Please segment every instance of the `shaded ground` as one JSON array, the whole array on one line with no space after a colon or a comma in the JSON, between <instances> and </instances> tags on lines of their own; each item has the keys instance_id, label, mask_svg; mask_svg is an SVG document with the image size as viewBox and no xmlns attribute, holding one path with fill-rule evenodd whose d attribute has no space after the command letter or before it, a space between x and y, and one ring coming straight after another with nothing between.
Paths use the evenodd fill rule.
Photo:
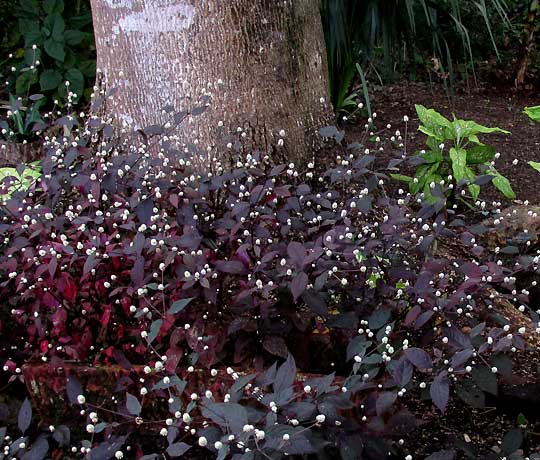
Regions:
<instances>
[{"instance_id":1,"label":"shaded ground","mask_svg":"<svg viewBox=\"0 0 540 460\"><path fill-rule=\"evenodd\" d=\"M469 94L457 92L453 98L449 98L443 87L432 87L427 83L403 82L397 84L370 88L372 110L377 113L376 126L380 130L388 123L392 124L392 131L399 129L404 132L403 116L408 115L410 119L407 151L410 155L422 147L425 136L417 132L418 123L414 105L421 104L437 110L447 117L451 117L454 112L457 118L472 119L486 126L497 126L512 132L510 136L496 135L485 136L484 140L494 146L501 155L496 164L499 171L510 179L518 200L528 200L532 203L540 203L540 196L537 192L540 182L540 174L529 168L528 161L540 161L540 125L533 125L522 112L525 106L540 105L540 92L525 94L512 92L509 88L499 89L492 87L478 90L474 93ZM345 127L349 140L357 140L364 128L352 124ZM501 201L501 196L494 190L488 188L483 193L484 199ZM518 159L518 165L511 165L514 159ZM359 120L363 124L366 120Z\"/></svg>"},{"instance_id":2,"label":"shaded ground","mask_svg":"<svg viewBox=\"0 0 540 460\"><path fill-rule=\"evenodd\" d=\"M457 460L475 459L498 460L503 453L501 441L508 432L517 428L520 424L524 435L524 441L521 447L526 455L540 454L540 394L529 395L530 401L521 401L500 387L498 396L487 395L485 408L473 408L462 401L456 394L457 386L454 384L447 412L443 416L433 405L427 393L422 397L416 389L405 402L412 412L423 414L424 424L414 431L404 445L406 452L414 453L413 458L423 458L439 450L458 449ZM539 362L539 352L535 350L517 353L512 373L506 376L500 375L499 385L512 385L539 380L540 376L535 364Z\"/></svg>"},{"instance_id":3,"label":"shaded ground","mask_svg":"<svg viewBox=\"0 0 540 460\"><path fill-rule=\"evenodd\" d=\"M453 112L458 118L469 119L490 127L497 126L512 132L509 136L497 135L487 136L482 139L494 146L501 155L496 164L497 169L510 180L519 201L527 200L531 203L540 203L540 175L528 165L528 161L540 161L540 126L532 124L522 111L525 106L540 105L540 92L526 94L513 92L508 88L500 90L493 87L478 90L471 94L459 93L450 98L442 87L432 87L428 84L403 82L395 85L370 88L371 106L377 114L375 126L381 131L389 122L393 128L381 134L381 138L390 137L397 128L404 134L403 116L408 115L410 120L408 128L407 151L409 155L422 148L426 136L417 132L418 122L414 105L419 104L435 109L450 118ZM423 458L434 451L462 447L457 459L499 458L502 454L501 441L506 433L518 427L518 416L522 413L527 421L527 426L523 426L526 438L523 447L528 454L540 452L540 389L537 403L518 401L504 395L487 399L484 409L473 409L456 396L454 387L452 391L453 395L446 414L442 415L434 407L428 396L426 400L419 394L409 395L408 404L413 413L422 413L425 423L409 436L404 445L404 451L413 454L413 458ZM513 385L528 382L540 382L540 353L537 349L517 354L513 372L510 377L501 377L499 384ZM348 142L360 141L364 134L365 118L344 127ZM482 197L488 201L500 202L502 208L509 204L492 186L482 188ZM396 152L380 152L380 165L386 165ZM517 166L511 163L518 159ZM413 171L401 171L406 174Z\"/></svg>"}]
</instances>

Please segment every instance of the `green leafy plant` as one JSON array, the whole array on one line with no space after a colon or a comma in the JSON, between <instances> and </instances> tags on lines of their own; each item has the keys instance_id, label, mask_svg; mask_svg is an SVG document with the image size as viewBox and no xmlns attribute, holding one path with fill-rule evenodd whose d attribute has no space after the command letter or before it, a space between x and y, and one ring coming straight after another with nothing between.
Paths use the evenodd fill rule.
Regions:
<instances>
[{"instance_id":1,"label":"green leafy plant","mask_svg":"<svg viewBox=\"0 0 540 460\"><path fill-rule=\"evenodd\" d=\"M524 108L524 112L532 121L540 123L540 106L533 106L531 107L526 107ZM534 169L539 172L540 172L540 162L530 161L527 163Z\"/></svg>"},{"instance_id":2,"label":"green leafy plant","mask_svg":"<svg viewBox=\"0 0 540 460\"><path fill-rule=\"evenodd\" d=\"M533 106L531 107L525 107L524 112L532 121L539 122L540 124L540 106Z\"/></svg>"},{"instance_id":3,"label":"green leafy plant","mask_svg":"<svg viewBox=\"0 0 540 460\"><path fill-rule=\"evenodd\" d=\"M340 107L356 78L354 65L359 62L365 70L373 71L381 81L388 81L407 74L411 79L415 78L417 70L434 68L433 62L437 62L435 73L441 77L444 85L452 87L456 78L455 71L468 83L471 74L475 79L475 62L485 59L486 54L493 53L499 58L499 29L509 27L510 21L508 15L509 5L504 0L480 0L472 2L457 0L436 1L428 0L321 0L321 10L326 39L332 99L335 107Z\"/></svg>"},{"instance_id":4,"label":"green leafy plant","mask_svg":"<svg viewBox=\"0 0 540 460\"><path fill-rule=\"evenodd\" d=\"M31 126L47 111L63 105L66 101L73 102L89 98L95 75L95 51L91 13L88 1L67 2L63 0L19 0L18 6L13 13L18 23L18 29L13 38L16 47L3 64L0 76L5 83L7 92L10 96L9 107L4 103L3 109L9 109L7 120L13 133L17 135L16 141L30 140L34 133ZM40 93L39 100L31 100L28 95ZM14 100L22 107L19 111L13 111ZM14 112L20 117L13 117Z\"/></svg>"},{"instance_id":5,"label":"green leafy plant","mask_svg":"<svg viewBox=\"0 0 540 460\"><path fill-rule=\"evenodd\" d=\"M26 191L42 176L42 169L39 161L26 165L22 165L17 168L9 167L0 168L0 197L3 199L7 199L14 193L18 191Z\"/></svg>"},{"instance_id":6,"label":"green leafy plant","mask_svg":"<svg viewBox=\"0 0 540 460\"><path fill-rule=\"evenodd\" d=\"M13 95L9 95L10 100L8 106L1 106L7 110L5 119L0 120L0 126L1 132L0 139L15 141L26 139L30 137L37 131L46 127L47 125L40 112L40 110L44 105L46 98L41 94L29 96L24 105L21 98L17 98Z\"/></svg>"},{"instance_id":7,"label":"green leafy plant","mask_svg":"<svg viewBox=\"0 0 540 460\"><path fill-rule=\"evenodd\" d=\"M16 95L23 96L34 85L39 85L39 91L55 97L65 97L66 89L64 82L70 81L70 91L82 96L85 86L91 84L95 75L95 66L91 16L89 8L84 8L85 2L70 2L66 6L63 0L47 0L40 2L33 0L20 0L20 7L17 14L22 47L16 51L15 56L20 61L15 64L17 70L35 64L35 72L23 72L18 75L15 82ZM34 63L38 60L39 64Z\"/></svg>"},{"instance_id":8,"label":"green leafy plant","mask_svg":"<svg viewBox=\"0 0 540 460\"><path fill-rule=\"evenodd\" d=\"M493 165L496 153L494 148L481 142L478 136L482 134L500 133L511 134L500 128L490 128L479 124L471 120L465 120L454 118L452 122L433 109L429 109L421 105L416 105L416 109L420 122L419 131L427 136L426 145L428 150L422 150L415 155L416 164L420 162L413 177L397 174L391 175L396 179L407 183L412 194L423 193L424 200L428 203L433 203L439 201L441 197L433 195L434 185L446 186L442 193L453 205L458 199L466 203L468 198L476 201L480 192L480 176L491 176L491 182L506 198L513 199L515 195L508 179L498 172ZM468 197L464 187L468 190Z\"/></svg>"}]
</instances>

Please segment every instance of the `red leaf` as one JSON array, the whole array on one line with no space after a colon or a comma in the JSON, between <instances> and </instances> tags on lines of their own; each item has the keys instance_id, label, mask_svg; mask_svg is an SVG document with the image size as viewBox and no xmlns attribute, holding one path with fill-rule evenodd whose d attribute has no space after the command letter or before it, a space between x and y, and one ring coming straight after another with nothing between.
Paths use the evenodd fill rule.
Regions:
<instances>
[{"instance_id":1,"label":"red leaf","mask_svg":"<svg viewBox=\"0 0 540 460\"><path fill-rule=\"evenodd\" d=\"M70 278L66 278L66 283L63 294L65 299L70 302L74 302L76 300L77 292L77 286L74 281Z\"/></svg>"},{"instance_id":2,"label":"red leaf","mask_svg":"<svg viewBox=\"0 0 540 460\"><path fill-rule=\"evenodd\" d=\"M103 315L102 315L101 319L101 323L103 327L106 327L110 319L111 313L111 307L110 305L106 305L104 309Z\"/></svg>"}]
</instances>

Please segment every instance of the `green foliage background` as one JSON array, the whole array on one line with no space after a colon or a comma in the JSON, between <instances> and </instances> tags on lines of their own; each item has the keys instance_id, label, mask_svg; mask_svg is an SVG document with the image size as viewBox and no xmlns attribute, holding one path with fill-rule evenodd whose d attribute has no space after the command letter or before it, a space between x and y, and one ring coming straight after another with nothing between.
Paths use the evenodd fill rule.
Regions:
<instances>
[{"instance_id":1,"label":"green foliage background","mask_svg":"<svg viewBox=\"0 0 540 460\"><path fill-rule=\"evenodd\" d=\"M6 88L8 93L24 98L30 94L41 93L46 95L49 103L55 99L65 100L66 92L65 80L70 80L70 91L78 95L78 99L89 96L89 89L92 85L95 77L95 53L90 6L88 0L21 0L15 1L1 0L3 29L2 34L2 79L7 82ZM37 59L40 63L31 69ZM37 49L33 50L35 44Z\"/></svg>"},{"instance_id":2,"label":"green foliage background","mask_svg":"<svg viewBox=\"0 0 540 460\"><path fill-rule=\"evenodd\" d=\"M356 64L360 65L368 79L385 83L403 77L410 79L436 79L450 89L460 80L471 86L476 85L476 70L479 64L491 60L502 66L511 63L519 49L520 36L530 0L321 0L320 4L327 44L332 98L337 112L343 108L356 83L361 83ZM65 95L64 80L69 79L72 83L71 90L80 95L88 94L93 83L95 67L95 53L89 0L0 0L0 20L3 26L0 33L0 72L3 80L8 82L7 91L18 96L39 92L43 93L51 100ZM38 44L41 64L37 72L21 72L35 58L31 50L32 43ZM7 60L8 53L16 55L14 60ZM17 72L7 71L16 66ZM536 71L535 65L533 60L532 70Z\"/></svg>"}]
</instances>

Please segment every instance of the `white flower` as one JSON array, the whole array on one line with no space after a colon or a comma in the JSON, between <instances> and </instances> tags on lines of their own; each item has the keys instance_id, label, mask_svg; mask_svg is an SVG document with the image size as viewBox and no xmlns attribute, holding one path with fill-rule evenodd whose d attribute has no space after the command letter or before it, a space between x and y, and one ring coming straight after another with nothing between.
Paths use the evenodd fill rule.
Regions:
<instances>
[{"instance_id":1,"label":"white flower","mask_svg":"<svg viewBox=\"0 0 540 460\"><path fill-rule=\"evenodd\" d=\"M200 436L198 440L198 445L202 447L205 447L207 444L207 438L203 436Z\"/></svg>"},{"instance_id":2,"label":"white flower","mask_svg":"<svg viewBox=\"0 0 540 460\"><path fill-rule=\"evenodd\" d=\"M77 398L78 403L80 404L84 404L86 401L85 396L83 395L78 395Z\"/></svg>"},{"instance_id":3,"label":"white flower","mask_svg":"<svg viewBox=\"0 0 540 460\"><path fill-rule=\"evenodd\" d=\"M167 428L162 428L160 431L160 435L163 436L167 436L168 432Z\"/></svg>"},{"instance_id":4,"label":"white flower","mask_svg":"<svg viewBox=\"0 0 540 460\"><path fill-rule=\"evenodd\" d=\"M286 433L285 433L282 438L285 441L289 441L290 437L290 435Z\"/></svg>"},{"instance_id":5,"label":"white flower","mask_svg":"<svg viewBox=\"0 0 540 460\"><path fill-rule=\"evenodd\" d=\"M95 429L94 425L92 424L88 424L86 427L86 431L89 433L94 433Z\"/></svg>"},{"instance_id":6,"label":"white flower","mask_svg":"<svg viewBox=\"0 0 540 460\"><path fill-rule=\"evenodd\" d=\"M323 423L325 420L325 416L324 414L320 414L316 416L316 419L317 423Z\"/></svg>"},{"instance_id":7,"label":"white flower","mask_svg":"<svg viewBox=\"0 0 540 460\"><path fill-rule=\"evenodd\" d=\"M122 451L116 451L115 454L115 458L118 459L123 459L124 456Z\"/></svg>"},{"instance_id":8,"label":"white flower","mask_svg":"<svg viewBox=\"0 0 540 460\"><path fill-rule=\"evenodd\" d=\"M223 443L219 441L216 441L214 444L214 448L217 450L219 450L223 447Z\"/></svg>"},{"instance_id":9,"label":"white flower","mask_svg":"<svg viewBox=\"0 0 540 460\"><path fill-rule=\"evenodd\" d=\"M191 422L191 418L189 414L188 413L184 413L182 417L183 422L187 424L189 424Z\"/></svg>"}]
</instances>

